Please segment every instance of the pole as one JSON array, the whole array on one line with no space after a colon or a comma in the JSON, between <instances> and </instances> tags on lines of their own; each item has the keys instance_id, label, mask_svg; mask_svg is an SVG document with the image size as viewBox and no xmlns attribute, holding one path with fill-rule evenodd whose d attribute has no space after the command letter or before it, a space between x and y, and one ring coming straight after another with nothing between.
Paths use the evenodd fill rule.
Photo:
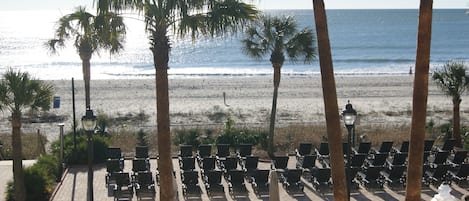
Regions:
<instances>
[{"instance_id":1,"label":"pole","mask_svg":"<svg viewBox=\"0 0 469 201\"><path fill-rule=\"evenodd\" d=\"M73 151L73 156L75 156L77 148L77 140L76 123L75 105L75 93L74 78L72 78L72 100L73 118Z\"/></svg>"},{"instance_id":2,"label":"pole","mask_svg":"<svg viewBox=\"0 0 469 201\"><path fill-rule=\"evenodd\" d=\"M93 162L93 141L92 137L93 131L87 131L88 143L88 201L92 201L94 200L93 195L93 166L92 168Z\"/></svg>"},{"instance_id":3,"label":"pole","mask_svg":"<svg viewBox=\"0 0 469 201\"><path fill-rule=\"evenodd\" d=\"M352 135L351 137L352 133L353 125L346 125L348 132L348 145L347 156L347 176L346 174L347 182L347 200L350 201L350 195L352 182L351 173L351 163L352 159L351 155L352 151Z\"/></svg>"},{"instance_id":4,"label":"pole","mask_svg":"<svg viewBox=\"0 0 469 201\"><path fill-rule=\"evenodd\" d=\"M61 179L62 173L63 175L64 163L64 156L63 158L64 150L64 124L62 123L59 124L60 132L60 175L59 173L60 177L60 178L57 179Z\"/></svg>"}]
</instances>

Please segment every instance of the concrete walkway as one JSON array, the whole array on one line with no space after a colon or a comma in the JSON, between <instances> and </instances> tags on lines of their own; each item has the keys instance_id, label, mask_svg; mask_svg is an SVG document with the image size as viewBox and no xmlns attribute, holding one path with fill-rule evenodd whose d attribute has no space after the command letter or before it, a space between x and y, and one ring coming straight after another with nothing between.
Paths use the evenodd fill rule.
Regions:
<instances>
[{"instance_id":1,"label":"concrete walkway","mask_svg":"<svg viewBox=\"0 0 469 201\"><path fill-rule=\"evenodd\" d=\"M87 190L87 166L69 168L67 174L63 177L63 181L58 190L53 200L56 201L86 201ZM404 200L405 196L403 191L393 191L385 187L384 191L374 192L369 192L365 189L361 187L358 192L352 193L351 200L393 201ZM111 201L114 197L109 197L105 182L106 168L102 165L94 167L94 199L101 201ZM332 194L321 195L314 190L310 182L303 179L303 183L305 184L304 195L293 197L287 193L280 184L280 200L303 200L307 201L312 200L333 200ZM225 195L220 197L210 199L207 195L203 184L201 186L202 193L200 197L194 200L234 200L228 192L228 185L223 178L223 182L225 189ZM240 198L236 198L236 200L269 200L265 198L260 199L256 197L250 184L246 182L246 186L249 192L247 196ZM468 189L464 189L452 184L452 195L459 198L465 195L469 195ZM430 188L422 191L422 200L430 200L437 193L435 187ZM180 175L178 168L176 168L177 176L177 183L179 187L178 191L182 192ZM260 162L258 168L263 169L270 168L270 163ZM125 170L130 172L131 166L131 160L125 160ZM155 170L156 164L156 160L151 160L151 168ZM288 167L295 168L294 162L290 162ZM173 162L174 167L178 167L178 163L176 159ZM179 200L184 200L181 192L178 196ZM204 183L199 178L199 185ZM293 156L290 161L296 161ZM156 197L158 201L159 194L157 194ZM160 191L157 186L157 193Z\"/></svg>"}]
</instances>

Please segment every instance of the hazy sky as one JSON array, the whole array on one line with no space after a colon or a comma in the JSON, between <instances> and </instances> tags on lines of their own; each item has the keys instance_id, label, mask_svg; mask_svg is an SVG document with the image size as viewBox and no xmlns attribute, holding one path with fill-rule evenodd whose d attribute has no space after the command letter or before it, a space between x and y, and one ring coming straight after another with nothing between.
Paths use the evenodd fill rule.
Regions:
<instances>
[{"instance_id":1,"label":"hazy sky","mask_svg":"<svg viewBox=\"0 0 469 201\"><path fill-rule=\"evenodd\" d=\"M93 0L0 0L0 10L14 10L47 9L68 9L68 10L80 5L87 5L87 7L91 7ZM325 0L326 9L342 9L373 8L418 8L420 0ZM258 5L258 8L263 9L312 9L312 0L245 0L248 2L253 2ZM469 0L434 0L434 8L469 8Z\"/></svg>"}]
</instances>

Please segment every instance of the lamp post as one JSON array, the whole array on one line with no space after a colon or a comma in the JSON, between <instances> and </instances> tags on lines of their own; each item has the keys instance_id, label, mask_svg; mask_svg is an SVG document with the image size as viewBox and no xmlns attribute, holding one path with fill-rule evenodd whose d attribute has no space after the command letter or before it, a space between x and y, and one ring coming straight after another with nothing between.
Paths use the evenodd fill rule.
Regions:
<instances>
[{"instance_id":1,"label":"lamp post","mask_svg":"<svg viewBox=\"0 0 469 201\"><path fill-rule=\"evenodd\" d=\"M64 165L64 160L63 156L64 152L64 123L63 123L58 124L58 125L60 129L60 152L59 156L60 158L59 175L56 179L58 180L56 181L60 181L61 178L63 173Z\"/></svg>"},{"instance_id":2,"label":"lamp post","mask_svg":"<svg viewBox=\"0 0 469 201\"><path fill-rule=\"evenodd\" d=\"M352 159L351 155L352 151L352 130L354 130L355 122L357 114L357 113L353 108L353 107L349 100L345 108L342 113L343 119L348 132L348 140L347 161L347 172L346 176L347 182L347 197L349 201L350 199L350 189L352 184L351 179L352 181L351 174L351 163Z\"/></svg>"},{"instance_id":3,"label":"lamp post","mask_svg":"<svg viewBox=\"0 0 469 201\"><path fill-rule=\"evenodd\" d=\"M87 201L92 201L94 200L93 195L93 166L92 168L93 162L93 140L92 136L94 133L96 125L96 117L93 113L93 109L87 108L85 115L86 116L83 116L81 120L83 128L87 134L88 144L88 192L87 197L88 197Z\"/></svg>"}]
</instances>

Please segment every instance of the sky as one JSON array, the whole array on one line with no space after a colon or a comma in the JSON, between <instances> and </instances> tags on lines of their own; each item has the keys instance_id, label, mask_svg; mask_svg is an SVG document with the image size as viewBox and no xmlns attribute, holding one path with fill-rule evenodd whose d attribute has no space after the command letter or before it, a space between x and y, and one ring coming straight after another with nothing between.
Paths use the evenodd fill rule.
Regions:
<instances>
[{"instance_id":1,"label":"sky","mask_svg":"<svg viewBox=\"0 0 469 201\"><path fill-rule=\"evenodd\" d=\"M57 9L70 10L80 5L85 5L90 8L93 6L93 0L0 0L0 10L52 10ZM418 9L420 0L325 0L325 5L326 9L376 9L409 8ZM312 9L312 0L246 0L246 2L253 2L260 9ZM469 0L434 0L434 8L469 8Z\"/></svg>"}]
</instances>

